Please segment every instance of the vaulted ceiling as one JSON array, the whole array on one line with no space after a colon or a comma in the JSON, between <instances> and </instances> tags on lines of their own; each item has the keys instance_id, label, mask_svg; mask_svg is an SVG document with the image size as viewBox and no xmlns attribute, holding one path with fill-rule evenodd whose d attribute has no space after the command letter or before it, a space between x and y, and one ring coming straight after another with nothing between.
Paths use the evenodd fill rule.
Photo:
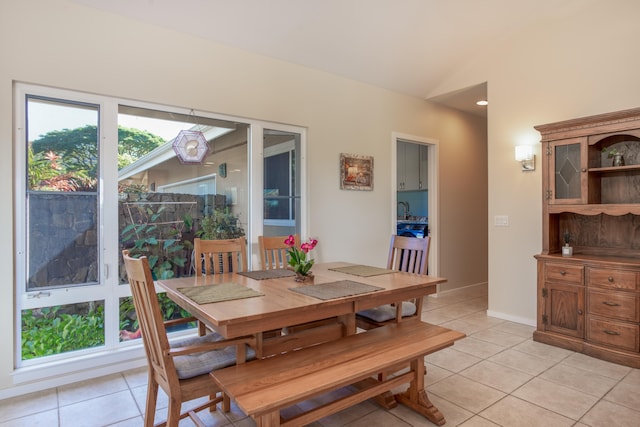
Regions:
<instances>
[{"instance_id":1,"label":"vaulted ceiling","mask_svg":"<svg viewBox=\"0 0 640 427\"><path fill-rule=\"evenodd\" d=\"M473 82L472 87L442 94L441 85L457 68L465 65L468 60L505 43L523 29L572 13L598 0L272 0L108 0L72 0L78 3L149 23L188 33L234 47L342 76L395 91L433 100L474 114L485 115L485 109L474 105L478 97L486 96L486 86L483 81Z\"/></svg>"}]
</instances>

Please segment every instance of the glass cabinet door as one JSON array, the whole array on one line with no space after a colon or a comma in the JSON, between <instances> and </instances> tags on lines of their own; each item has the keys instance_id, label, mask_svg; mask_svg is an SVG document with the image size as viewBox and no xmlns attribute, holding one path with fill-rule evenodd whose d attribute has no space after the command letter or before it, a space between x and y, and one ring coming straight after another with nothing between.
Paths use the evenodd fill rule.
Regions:
<instances>
[{"instance_id":1,"label":"glass cabinet door","mask_svg":"<svg viewBox=\"0 0 640 427\"><path fill-rule=\"evenodd\" d=\"M587 203L587 151L587 145L586 140L579 138L564 140L550 143L549 147L550 153L549 159L550 163L549 174L549 188L547 192L547 199L550 204L580 204Z\"/></svg>"}]
</instances>

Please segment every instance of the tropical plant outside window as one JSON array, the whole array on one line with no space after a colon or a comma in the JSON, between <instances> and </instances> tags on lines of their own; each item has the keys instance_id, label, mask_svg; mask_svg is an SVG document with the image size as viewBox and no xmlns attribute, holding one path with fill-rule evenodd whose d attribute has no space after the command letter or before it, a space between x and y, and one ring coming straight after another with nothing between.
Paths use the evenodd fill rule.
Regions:
<instances>
[{"instance_id":1,"label":"tropical plant outside window","mask_svg":"<svg viewBox=\"0 0 640 427\"><path fill-rule=\"evenodd\" d=\"M26 107L29 126L27 134L27 183L26 187L28 256L26 290L39 299L56 289L83 286L94 286L100 284L99 233L100 214L98 181L100 166L100 147L99 106L43 97L27 96ZM150 184L131 176L118 183L121 219L120 247L131 249L134 254L148 257L158 277L165 278L188 273L188 252L192 249L193 217L197 203L191 195L189 201L175 201L176 196L156 197ZM37 304L21 311L22 359L24 360L105 345L104 299L49 306ZM118 170L129 167L169 141L149 131L118 125ZM131 297L120 297L119 302L119 341L140 338ZM166 318L185 317L187 313L161 294L159 298ZM170 132L177 134L179 129L193 127L193 123L179 122ZM215 207L208 201L199 205L213 213ZM121 270L119 284L127 283ZM138 176L148 177L148 169ZM50 130L40 132L48 126ZM135 115L128 120L135 121Z\"/></svg>"},{"instance_id":2,"label":"tropical plant outside window","mask_svg":"<svg viewBox=\"0 0 640 427\"><path fill-rule=\"evenodd\" d=\"M59 360L88 352L115 349L139 338L138 325L120 255L122 248L149 258L156 279L194 274L191 257L194 237L227 238L245 234L249 217L248 146L249 124L118 103L114 111L112 99L54 90L42 90L29 86L18 99L22 102L24 137L18 146L23 153L23 183L16 186L23 199L16 216L24 221L17 229L17 237L25 242L18 258L17 315L21 345L16 350L17 366L31 366L51 360ZM296 169L300 150L300 134L265 130L265 188L277 189L278 194L265 200L264 235L300 233L296 212L300 210L299 173ZM172 141L182 129L195 129L204 133L211 149L201 165L184 165L178 161L171 147ZM166 320L189 315L163 294L158 294ZM219 174L224 163L225 175ZM117 124L109 128L105 123Z\"/></svg>"}]
</instances>

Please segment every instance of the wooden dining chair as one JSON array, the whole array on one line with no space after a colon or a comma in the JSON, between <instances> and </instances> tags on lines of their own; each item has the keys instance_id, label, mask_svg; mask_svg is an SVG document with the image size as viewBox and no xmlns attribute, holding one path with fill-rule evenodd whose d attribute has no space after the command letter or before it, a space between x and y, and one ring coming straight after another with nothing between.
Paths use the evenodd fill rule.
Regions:
<instances>
[{"instance_id":1,"label":"wooden dining chair","mask_svg":"<svg viewBox=\"0 0 640 427\"><path fill-rule=\"evenodd\" d=\"M208 375L211 371L243 362L248 358L254 358L255 352L246 345L255 346L255 338L249 337L226 340L218 333L211 333L204 336L190 337L170 342L167 336L166 327L178 323L193 321L193 317L164 322L155 289L151 271L146 257L130 258L128 250L124 250L123 255L125 267L132 292L134 305L141 332L142 339L148 363L148 386L144 420L145 427L154 426L158 388L162 388L169 398L166 426L171 427L178 427L179 420L188 416L198 425L203 425L196 412L206 408L215 409L215 405L221 402L223 410L227 412L231 409L229 400L217 387ZM204 396L209 396L209 401L181 414L182 403Z\"/></svg>"},{"instance_id":2,"label":"wooden dining chair","mask_svg":"<svg viewBox=\"0 0 640 427\"><path fill-rule=\"evenodd\" d=\"M282 269L287 267L288 263L287 252L289 248L285 243L285 241L289 236L258 236L261 266L261 270L278 269ZM296 247L300 247L300 236L297 234L294 235Z\"/></svg>"},{"instance_id":3,"label":"wooden dining chair","mask_svg":"<svg viewBox=\"0 0 640 427\"><path fill-rule=\"evenodd\" d=\"M247 246L245 237L229 239L207 240L198 238L194 238L193 264L194 265L196 278L204 275L247 271L248 267ZM201 336L207 334L207 328L202 322L198 322L198 331Z\"/></svg>"},{"instance_id":4,"label":"wooden dining chair","mask_svg":"<svg viewBox=\"0 0 640 427\"><path fill-rule=\"evenodd\" d=\"M262 270L279 269L287 268L288 264L288 256L287 252L289 248L284 241L290 236L286 236L258 236L259 248ZM304 330L318 327L336 322L335 317L327 319L289 326L283 330L275 330L263 332L263 337L265 338L298 332ZM295 233L294 238L296 247L300 248L300 236Z\"/></svg>"},{"instance_id":5,"label":"wooden dining chair","mask_svg":"<svg viewBox=\"0 0 640 427\"><path fill-rule=\"evenodd\" d=\"M205 240L198 238L194 238L194 263L196 276L234 272L240 272L248 270L247 246L245 237L238 237L240 238L215 240Z\"/></svg>"},{"instance_id":6,"label":"wooden dining chair","mask_svg":"<svg viewBox=\"0 0 640 427\"><path fill-rule=\"evenodd\" d=\"M289 248L285 243L285 240L290 236L261 236L258 235L260 259L261 264L260 267L263 270L278 269L285 269L288 265L288 257L287 252ZM262 333L263 338L268 338L282 335L282 329L278 329L276 330L266 331ZM300 238L298 234L294 234L295 246L300 247Z\"/></svg>"},{"instance_id":7,"label":"wooden dining chair","mask_svg":"<svg viewBox=\"0 0 640 427\"><path fill-rule=\"evenodd\" d=\"M430 236L421 238L392 235L389 251L387 267L389 269L417 274L427 274L428 264L428 255L430 243ZM356 326L366 330L381 326L389 322L416 316L420 318L424 298L417 298L412 300L388 304L370 309L359 311L356 315Z\"/></svg>"}]
</instances>

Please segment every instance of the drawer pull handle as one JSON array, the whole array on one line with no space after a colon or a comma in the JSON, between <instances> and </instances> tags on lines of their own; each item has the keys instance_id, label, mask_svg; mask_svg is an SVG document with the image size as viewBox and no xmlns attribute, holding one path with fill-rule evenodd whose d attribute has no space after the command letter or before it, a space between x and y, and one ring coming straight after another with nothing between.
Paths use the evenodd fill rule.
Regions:
<instances>
[{"instance_id":1,"label":"drawer pull handle","mask_svg":"<svg viewBox=\"0 0 640 427\"><path fill-rule=\"evenodd\" d=\"M609 282L612 283L614 282L614 278L611 276L609 276L608 279Z\"/></svg>"},{"instance_id":2,"label":"drawer pull handle","mask_svg":"<svg viewBox=\"0 0 640 427\"><path fill-rule=\"evenodd\" d=\"M618 303L607 301L603 301L603 305L604 304L608 306L614 307L615 306L620 306L620 304Z\"/></svg>"},{"instance_id":3,"label":"drawer pull handle","mask_svg":"<svg viewBox=\"0 0 640 427\"><path fill-rule=\"evenodd\" d=\"M606 334L611 335L620 335L620 333L619 332L605 329L602 331Z\"/></svg>"},{"instance_id":4,"label":"drawer pull handle","mask_svg":"<svg viewBox=\"0 0 640 427\"><path fill-rule=\"evenodd\" d=\"M560 271L560 274L563 276L567 274L566 271Z\"/></svg>"},{"instance_id":5,"label":"drawer pull handle","mask_svg":"<svg viewBox=\"0 0 640 427\"><path fill-rule=\"evenodd\" d=\"M577 314L580 315L584 314L583 313L583 311L579 309L578 311L577 309Z\"/></svg>"}]
</instances>

